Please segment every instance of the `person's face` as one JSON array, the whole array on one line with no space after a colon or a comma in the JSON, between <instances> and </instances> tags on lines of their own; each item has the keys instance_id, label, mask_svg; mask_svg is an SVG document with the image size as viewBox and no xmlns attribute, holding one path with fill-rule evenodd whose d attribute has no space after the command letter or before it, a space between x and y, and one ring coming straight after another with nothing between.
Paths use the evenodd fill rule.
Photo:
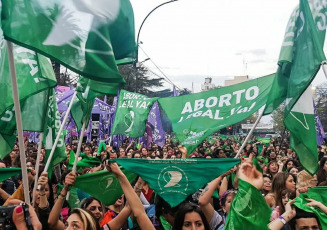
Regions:
<instances>
[{"instance_id":1,"label":"person's face","mask_svg":"<svg viewBox=\"0 0 327 230\"><path fill-rule=\"evenodd\" d=\"M66 223L65 224L65 229L68 230L84 230L84 225L82 221L77 214L73 214L69 216Z\"/></svg>"},{"instance_id":2,"label":"person's face","mask_svg":"<svg viewBox=\"0 0 327 230\"><path fill-rule=\"evenodd\" d=\"M14 146L13 150L16 151L20 150L19 149L17 145L14 145Z\"/></svg>"},{"instance_id":3,"label":"person's face","mask_svg":"<svg viewBox=\"0 0 327 230\"><path fill-rule=\"evenodd\" d=\"M140 154L138 153L137 152L134 156L134 158L140 158Z\"/></svg>"},{"instance_id":4,"label":"person's face","mask_svg":"<svg viewBox=\"0 0 327 230\"><path fill-rule=\"evenodd\" d=\"M91 151L89 147L87 147L84 149L84 153L89 156L91 153Z\"/></svg>"},{"instance_id":5,"label":"person's face","mask_svg":"<svg viewBox=\"0 0 327 230\"><path fill-rule=\"evenodd\" d=\"M38 204L40 203L40 193L39 189L36 189L35 198L35 203ZM48 199L50 196L50 189L48 184L45 185L44 193L45 191L45 195Z\"/></svg>"},{"instance_id":6,"label":"person's face","mask_svg":"<svg viewBox=\"0 0 327 230\"><path fill-rule=\"evenodd\" d=\"M269 171L273 173L277 173L278 169L277 163L273 162L275 163L271 163L269 166Z\"/></svg>"},{"instance_id":7,"label":"person's face","mask_svg":"<svg viewBox=\"0 0 327 230\"><path fill-rule=\"evenodd\" d=\"M26 167L32 169L30 168L34 169L34 167L32 163L33 162L27 162L26 165Z\"/></svg>"},{"instance_id":8,"label":"person's face","mask_svg":"<svg viewBox=\"0 0 327 230\"><path fill-rule=\"evenodd\" d=\"M168 153L167 152L163 152L163 158L166 159L168 155Z\"/></svg>"},{"instance_id":9,"label":"person's face","mask_svg":"<svg viewBox=\"0 0 327 230\"><path fill-rule=\"evenodd\" d=\"M309 187L316 187L318 183L317 177L315 174L312 179L311 179L309 183Z\"/></svg>"},{"instance_id":10,"label":"person's face","mask_svg":"<svg viewBox=\"0 0 327 230\"><path fill-rule=\"evenodd\" d=\"M228 215L232 202L235 196L234 194L229 194L226 199L225 206L224 205L223 209L226 214L226 216Z\"/></svg>"},{"instance_id":11,"label":"person's face","mask_svg":"<svg viewBox=\"0 0 327 230\"><path fill-rule=\"evenodd\" d=\"M286 181L285 184L286 189L295 190L295 183L293 177L294 176L289 175L289 176Z\"/></svg>"},{"instance_id":12,"label":"person's face","mask_svg":"<svg viewBox=\"0 0 327 230\"><path fill-rule=\"evenodd\" d=\"M116 152L112 152L111 150L110 154L109 154L111 159L116 158L117 158L117 156Z\"/></svg>"},{"instance_id":13,"label":"person's face","mask_svg":"<svg viewBox=\"0 0 327 230\"><path fill-rule=\"evenodd\" d=\"M176 159L176 157L177 156L173 155L172 154L171 159Z\"/></svg>"},{"instance_id":14,"label":"person's face","mask_svg":"<svg viewBox=\"0 0 327 230\"><path fill-rule=\"evenodd\" d=\"M289 169L293 167L294 167L294 165L293 161L289 161L287 164L287 169Z\"/></svg>"},{"instance_id":15,"label":"person's face","mask_svg":"<svg viewBox=\"0 0 327 230\"><path fill-rule=\"evenodd\" d=\"M290 171L290 173L296 176L297 176L298 172L298 169L293 167Z\"/></svg>"},{"instance_id":16,"label":"person's face","mask_svg":"<svg viewBox=\"0 0 327 230\"><path fill-rule=\"evenodd\" d=\"M226 158L226 156L223 150L220 150L218 154L218 158Z\"/></svg>"},{"instance_id":17,"label":"person's face","mask_svg":"<svg viewBox=\"0 0 327 230\"><path fill-rule=\"evenodd\" d=\"M127 154L127 158L132 158L132 153L128 152Z\"/></svg>"},{"instance_id":18,"label":"person's face","mask_svg":"<svg viewBox=\"0 0 327 230\"><path fill-rule=\"evenodd\" d=\"M296 219L295 230L320 230L320 228L316 219L317 218L298 218L300 219Z\"/></svg>"},{"instance_id":19,"label":"person's face","mask_svg":"<svg viewBox=\"0 0 327 230\"><path fill-rule=\"evenodd\" d=\"M98 201L94 200L86 207L86 210L90 211L94 217L97 221L101 221L100 220L103 216L103 212L101 204Z\"/></svg>"},{"instance_id":20,"label":"person's face","mask_svg":"<svg viewBox=\"0 0 327 230\"><path fill-rule=\"evenodd\" d=\"M204 226L201 216L196 212L185 213L184 221L183 225L182 230L203 230L205 229Z\"/></svg>"},{"instance_id":21,"label":"person's face","mask_svg":"<svg viewBox=\"0 0 327 230\"><path fill-rule=\"evenodd\" d=\"M147 149L146 148L142 148L142 155L145 156L147 155Z\"/></svg>"},{"instance_id":22,"label":"person's face","mask_svg":"<svg viewBox=\"0 0 327 230\"><path fill-rule=\"evenodd\" d=\"M282 159L282 157L279 153L276 157L277 162L278 161Z\"/></svg>"},{"instance_id":23,"label":"person's face","mask_svg":"<svg viewBox=\"0 0 327 230\"><path fill-rule=\"evenodd\" d=\"M270 155L271 160L272 159L276 159L276 153L275 152L271 152Z\"/></svg>"},{"instance_id":24,"label":"person's face","mask_svg":"<svg viewBox=\"0 0 327 230\"><path fill-rule=\"evenodd\" d=\"M122 196L116 200L115 205L116 206L121 206L123 203L123 196Z\"/></svg>"},{"instance_id":25,"label":"person's face","mask_svg":"<svg viewBox=\"0 0 327 230\"><path fill-rule=\"evenodd\" d=\"M120 149L120 156L125 156L125 150L124 149Z\"/></svg>"},{"instance_id":26,"label":"person's face","mask_svg":"<svg viewBox=\"0 0 327 230\"><path fill-rule=\"evenodd\" d=\"M266 177L264 177L263 189L266 191L270 191L272 188L272 183L270 178Z\"/></svg>"},{"instance_id":27,"label":"person's face","mask_svg":"<svg viewBox=\"0 0 327 230\"><path fill-rule=\"evenodd\" d=\"M284 194L286 195L282 196L282 203L284 207L286 207L284 206L288 203L289 197L289 195L288 194Z\"/></svg>"}]
</instances>

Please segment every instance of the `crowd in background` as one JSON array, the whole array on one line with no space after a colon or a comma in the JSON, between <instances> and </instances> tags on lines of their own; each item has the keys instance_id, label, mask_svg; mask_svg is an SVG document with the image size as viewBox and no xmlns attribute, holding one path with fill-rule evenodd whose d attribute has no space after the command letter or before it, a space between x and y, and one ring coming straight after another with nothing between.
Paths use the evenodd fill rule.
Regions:
<instances>
[{"instance_id":1,"label":"crowd in background","mask_svg":"<svg viewBox=\"0 0 327 230\"><path fill-rule=\"evenodd\" d=\"M51 179L48 179L48 173L42 173L45 163L45 150L41 149L39 187L34 198L33 224L44 229L170 229L224 229L231 205L238 191L239 179L243 175L246 181L258 188L266 202L272 211L269 229L307 229L305 228L297 228L299 224L294 217L302 211L291 207L291 201L301 193L306 193L310 187L327 186L327 156L325 143L318 147L319 169L316 175L311 175L302 168L296 153L289 148L288 140L279 137L264 143L255 137L250 140L240 154L243 163L215 179L204 188L199 188L199 192L188 197L186 201L176 207L172 207L153 191L146 182L139 178L130 185L123 173L116 164L108 164L107 160L113 158L135 158L158 159L195 158L233 158L239 150L245 138L244 136L229 136L222 138L218 135L214 135L201 143L194 152L190 153L175 140L167 137L166 144L162 147L155 144L146 147L141 143L136 143L128 138L117 148L107 144L104 149L99 149L99 143L95 140L89 143L83 143L79 159L96 157L101 163L92 167L86 167L76 173L71 173L69 162L71 150L75 153L77 149L77 145L66 145L67 159L54 168ZM66 199L66 194L74 183L76 176L106 169L114 173L119 180L124 193L115 203L109 206L104 206L100 200L83 193L85 198L81 201L80 208L71 209ZM0 205L6 205L17 202L15 199L23 200L22 176L15 176L0 183ZM35 167L37 156L37 144L26 141L25 146L27 160L28 176L31 194L34 186ZM20 167L19 146L15 145L12 152L0 162L0 168ZM262 171L261 177L262 182L261 187L256 186L254 180L251 176L258 172L249 171L246 164L253 168L253 164L247 160L254 157ZM327 214L326 204L310 199L309 206L317 207ZM310 229L322 229L319 222L318 218L311 213L304 213L308 218L316 218L318 228ZM36 224L35 220L39 220L41 225Z\"/></svg>"}]
</instances>

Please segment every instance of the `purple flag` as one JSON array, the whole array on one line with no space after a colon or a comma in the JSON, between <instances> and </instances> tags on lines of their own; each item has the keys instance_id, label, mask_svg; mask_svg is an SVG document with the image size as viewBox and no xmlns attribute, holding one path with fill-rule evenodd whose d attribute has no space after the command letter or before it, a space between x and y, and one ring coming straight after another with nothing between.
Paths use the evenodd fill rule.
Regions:
<instances>
[{"instance_id":1,"label":"purple flag","mask_svg":"<svg viewBox=\"0 0 327 230\"><path fill-rule=\"evenodd\" d=\"M179 96L179 94L177 90L176 89L175 84L173 87L173 96Z\"/></svg>"},{"instance_id":2,"label":"purple flag","mask_svg":"<svg viewBox=\"0 0 327 230\"><path fill-rule=\"evenodd\" d=\"M148 117L148 121L151 125L152 128L151 137L154 143L161 147L163 147L165 143L165 132L164 132L160 116L160 112L158 102L155 102L152 107L149 113Z\"/></svg>"},{"instance_id":3,"label":"purple flag","mask_svg":"<svg viewBox=\"0 0 327 230\"><path fill-rule=\"evenodd\" d=\"M100 114L99 119L98 135L98 139L99 141L104 140L105 130L105 118L107 115Z\"/></svg>"},{"instance_id":4,"label":"purple flag","mask_svg":"<svg viewBox=\"0 0 327 230\"><path fill-rule=\"evenodd\" d=\"M92 116L90 116L90 117L87 129L87 143L90 143L92 140Z\"/></svg>"},{"instance_id":5,"label":"purple flag","mask_svg":"<svg viewBox=\"0 0 327 230\"><path fill-rule=\"evenodd\" d=\"M325 137L325 133L323 129L323 127L320 120L318 115L316 111L316 108L315 103L313 103L314 107L314 113L316 128L317 138L317 142L318 146L321 146L323 142Z\"/></svg>"},{"instance_id":6,"label":"purple flag","mask_svg":"<svg viewBox=\"0 0 327 230\"><path fill-rule=\"evenodd\" d=\"M146 125L146 130L147 140L147 144L146 142L147 147L150 147L153 140L152 135L152 129L151 125L147 120Z\"/></svg>"}]
</instances>

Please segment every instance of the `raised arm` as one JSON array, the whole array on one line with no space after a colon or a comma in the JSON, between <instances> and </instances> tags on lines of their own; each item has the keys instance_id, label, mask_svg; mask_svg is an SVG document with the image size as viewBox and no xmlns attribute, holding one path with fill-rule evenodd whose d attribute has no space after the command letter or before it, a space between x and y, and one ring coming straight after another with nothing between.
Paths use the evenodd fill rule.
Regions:
<instances>
[{"instance_id":1,"label":"raised arm","mask_svg":"<svg viewBox=\"0 0 327 230\"><path fill-rule=\"evenodd\" d=\"M110 163L107 167L108 171L109 171L113 172L119 181L123 191L128 201L134 215L141 229L146 230L153 230L155 229L151 222L146 214L142 204L139 198L130 184L128 180L124 174L120 169L116 163Z\"/></svg>"},{"instance_id":2,"label":"raised arm","mask_svg":"<svg viewBox=\"0 0 327 230\"><path fill-rule=\"evenodd\" d=\"M66 198L66 195L69 189L69 186L71 186L75 183L76 175L74 172L70 172L70 173L66 175L64 185L64 187L61 192L50 213L48 220L49 227L54 230L63 230L65 227L62 221L59 219L64 202Z\"/></svg>"},{"instance_id":3,"label":"raised arm","mask_svg":"<svg viewBox=\"0 0 327 230\"><path fill-rule=\"evenodd\" d=\"M211 220L214 214L214 208L211 204L210 201L215 189L217 189L220 183L225 176L233 172L231 170L223 174L207 184L207 185L203 191L199 199L199 204L201 208L201 209L205 215L208 222L210 223Z\"/></svg>"}]
</instances>

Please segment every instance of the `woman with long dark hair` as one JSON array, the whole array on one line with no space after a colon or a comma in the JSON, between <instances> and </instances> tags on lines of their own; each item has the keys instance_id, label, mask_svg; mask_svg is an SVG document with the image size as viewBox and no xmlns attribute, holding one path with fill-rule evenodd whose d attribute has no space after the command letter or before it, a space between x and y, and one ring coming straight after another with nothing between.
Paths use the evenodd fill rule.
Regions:
<instances>
[{"instance_id":1,"label":"woman with long dark hair","mask_svg":"<svg viewBox=\"0 0 327 230\"><path fill-rule=\"evenodd\" d=\"M181 206L177 212L175 218L174 224L172 230L186 230L190 229L203 230L210 230L209 224L204 214L197 204L187 203L186 204Z\"/></svg>"}]
</instances>

